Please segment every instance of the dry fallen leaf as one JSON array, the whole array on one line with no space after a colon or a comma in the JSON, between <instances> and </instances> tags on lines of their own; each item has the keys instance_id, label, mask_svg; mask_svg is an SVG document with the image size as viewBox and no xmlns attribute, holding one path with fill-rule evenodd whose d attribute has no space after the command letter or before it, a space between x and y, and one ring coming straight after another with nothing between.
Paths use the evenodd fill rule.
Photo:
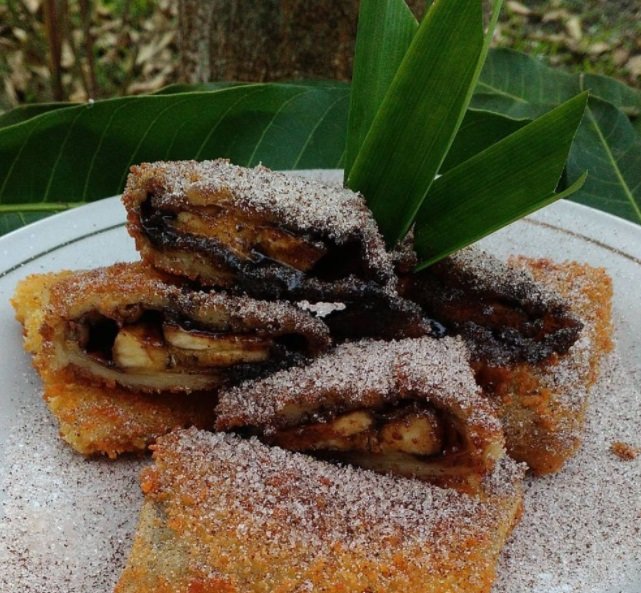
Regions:
<instances>
[{"instance_id":1,"label":"dry fallen leaf","mask_svg":"<svg viewBox=\"0 0 641 593\"><path fill-rule=\"evenodd\" d=\"M565 22L565 26L566 30L572 39L579 41L583 38L581 21L580 17L576 16L572 16Z\"/></svg>"},{"instance_id":2,"label":"dry fallen leaf","mask_svg":"<svg viewBox=\"0 0 641 593\"><path fill-rule=\"evenodd\" d=\"M563 9L558 9L560 10L555 10L549 11L544 14L542 18L542 22L546 23L556 21L564 21L570 18L570 14L567 10Z\"/></svg>"},{"instance_id":3,"label":"dry fallen leaf","mask_svg":"<svg viewBox=\"0 0 641 593\"><path fill-rule=\"evenodd\" d=\"M506 5L507 9L514 14L522 16L527 16L531 15L533 11L529 8L519 2L511 0L513 1L507 1Z\"/></svg>"},{"instance_id":4,"label":"dry fallen leaf","mask_svg":"<svg viewBox=\"0 0 641 593\"><path fill-rule=\"evenodd\" d=\"M22 0L23 5L26 6L27 10L32 14L35 14L39 9L42 3L42 0Z\"/></svg>"},{"instance_id":5,"label":"dry fallen leaf","mask_svg":"<svg viewBox=\"0 0 641 593\"><path fill-rule=\"evenodd\" d=\"M627 69L633 77L641 77L641 55L636 55L629 59L626 65Z\"/></svg>"},{"instance_id":6,"label":"dry fallen leaf","mask_svg":"<svg viewBox=\"0 0 641 593\"><path fill-rule=\"evenodd\" d=\"M623 66L628 60L630 56L630 52L624 48L617 48L612 54L612 59L613 63L617 66Z\"/></svg>"},{"instance_id":7,"label":"dry fallen leaf","mask_svg":"<svg viewBox=\"0 0 641 593\"><path fill-rule=\"evenodd\" d=\"M597 42L588 46L587 53L591 55L599 55L608 51L611 49L609 44L604 42Z\"/></svg>"}]
</instances>

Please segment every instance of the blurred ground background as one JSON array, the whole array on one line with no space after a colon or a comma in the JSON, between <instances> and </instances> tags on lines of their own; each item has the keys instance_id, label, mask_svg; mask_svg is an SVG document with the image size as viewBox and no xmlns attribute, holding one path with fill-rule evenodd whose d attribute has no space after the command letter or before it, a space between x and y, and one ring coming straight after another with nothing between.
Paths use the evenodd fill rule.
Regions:
<instances>
[{"instance_id":1,"label":"blurred ground background","mask_svg":"<svg viewBox=\"0 0 641 593\"><path fill-rule=\"evenodd\" d=\"M58 100L76 101L151 92L172 83L185 81L179 58L179 17L178 2L167 0L0 0L0 111L22 104ZM641 2L637 0L523 0L506 2L495 40L495 46L509 47L543 57L550 63L575 71L579 70L613 76L637 88L641 88ZM51 16L52 5L57 13ZM259 73L257 79L266 77Z\"/></svg>"}]
</instances>

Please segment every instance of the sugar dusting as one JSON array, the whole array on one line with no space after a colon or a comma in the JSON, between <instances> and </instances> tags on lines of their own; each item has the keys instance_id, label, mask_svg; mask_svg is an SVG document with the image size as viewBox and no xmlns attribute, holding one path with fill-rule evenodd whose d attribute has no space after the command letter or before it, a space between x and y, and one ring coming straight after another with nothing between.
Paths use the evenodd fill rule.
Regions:
<instances>
[{"instance_id":1,"label":"sugar dusting","mask_svg":"<svg viewBox=\"0 0 641 593\"><path fill-rule=\"evenodd\" d=\"M624 462L610 451L613 439L640 445L639 422L641 418L641 395L634 387L618 356L614 354L604 360L601 377L591 393L586 431L583 445L577 456L568 462L560 474L540 478L528 478L526 486L525 514L513 538L504 550L499 569L499 577L493 593L574 593L637 592L641 566L641 459Z\"/></svg>"},{"instance_id":2,"label":"sugar dusting","mask_svg":"<svg viewBox=\"0 0 641 593\"><path fill-rule=\"evenodd\" d=\"M641 398L615 354L604 365L602 376L591 397L592 404L584 447L558 476L530 480L526 495L526 512L503 556L494 593L597 593L638 590L622 586L637 577L641 563L641 459L623 462L609 451L613 439L641 445L638 429L641 412ZM55 428L41 401L26 402L5 445L4 460L8 466L1 486L5 499L0 521L0 590L4 593L110 593L124 565L140 507L138 473L143 462L131 458L116 462L83 460L58 441ZM36 387L25 383L25 390L34 391Z\"/></svg>"},{"instance_id":3,"label":"sugar dusting","mask_svg":"<svg viewBox=\"0 0 641 593\"><path fill-rule=\"evenodd\" d=\"M0 589L4 593L103 593L111 592L129 551L142 498L138 485L138 476L144 461L134 458L117 461L88 460L74 453L58 438L55 424L41 401L33 398L22 406L3 450L4 466L0 490L4 499L0 513Z\"/></svg>"},{"instance_id":4,"label":"sugar dusting","mask_svg":"<svg viewBox=\"0 0 641 593\"><path fill-rule=\"evenodd\" d=\"M326 409L350 410L369 406L376 407L406 397L438 402L441 406L464 409L468 422L480 425L491 431L499 432L499 426L484 403L469 366L467 349L461 339L449 337L440 339L423 337L396 341L365 340L340 345L332 352L316 359L305 367L296 367L275 373L257 382L248 382L221 392L219 396L217 427L223 430L246 425L264 427L266 431L300 423L300 414L293 414L292 409L319 411Z\"/></svg>"}]
</instances>

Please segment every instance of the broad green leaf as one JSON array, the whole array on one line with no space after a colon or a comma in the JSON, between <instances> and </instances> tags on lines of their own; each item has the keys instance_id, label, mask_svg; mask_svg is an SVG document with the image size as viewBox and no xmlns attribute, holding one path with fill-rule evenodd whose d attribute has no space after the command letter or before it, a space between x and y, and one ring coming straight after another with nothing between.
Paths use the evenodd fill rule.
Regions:
<instances>
[{"instance_id":1,"label":"broad green leaf","mask_svg":"<svg viewBox=\"0 0 641 593\"><path fill-rule=\"evenodd\" d=\"M536 119L551 109L556 104L550 103L531 103L524 99L514 96L508 95L504 93L476 92L471 100L470 107L474 109L500 114L511 119L525 121Z\"/></svg>"},{"instance_id":2,"label":"broad green leaf","mask_svg":"<svg viewBox=\"0 0 641 593\"><path fill-rule=\"evenodd\" d=\"M444 162L439 171L440 175L451 169L504 138L527 124L529 120L517 120L495 113L473 109L469 109L467 112Z\"/></svg>"},{"instance_id":3,"label":"broad green leaf","mask_svg":"<svg viewBox=\"0 0 641 593\"><path fill-rule=\"evenodd\" d=\"M626 114L629 118L637 118L641 117L641 91L610 77L600 75L588 74L579 74L581 90L588 90L593 97L599 98L612 104L617 107Z\"/></svg>"},{"instance_id":4,"label":"broad green leaf","mask_svg":"<svg viewBox=\"0 0 641 593\"><path fill-rule=\"evenodd\" d=\"M77 105L78 104L72 103L58 102L60 103L44 103L19 106L5 113L0 114L0 128L2 128L19 123L48 112Z\"/></svg>"},{"instance_id":5,"label":"broad green leaf","mask_svg":"<svg viewBox=\"0 0 641 593\"><path fill-rule=\"evenodd\" d=\"M349 174L348 186L363 193L389 245L393 245L406 234L442 163L461 123L474 88L487 43L484 39L481 1L450 0L433 4L424 18L387 92ZM492 25L487 36L491 37Z\"/></svg>"},{"instance_id":6,"label":"broad green leaf","mask_svg":"<svg viewBox=\"0 0 641 593\"><path fill-rule=\"evenodd\" d=\"M589 170L589 177L583 188L572 198L577 201L609 212L641 224L641 137L624 114L608 103L591 97L586 114L577 134L576 140L570 152L567 168L569 177L575 176L578 171Z\"/></svg>"},{"instance_id":7,"label":"broad green leaf","mask_svg":"<svg viewBox=\"0 0 641 593\"><path fill-rule=\"evenodd\" d=\"M516 118L534 118L583 91L588 90L591 95L611 103L633 118L641 117L641 91L628 86L618 80L605 76L589 74L571 74L549 66L539 59L514 50L500 48L490 50L471 104L472 107L492 111Z\"/></svg>"},{"instance_id":8,"label":"broad green leaf","mask_svg":"<svg viewBox=\"0 0 641 593\"><path fill-rule=\"evenodd\" d=\"M179 83L166 86L150 94L153 95L160 95L184 93L213 91L249 84L249 83L226 81L217 81L219 82L197 83L187 84Z\"/></svg>"},{"instance_id":9,"label":"broad green leaf","mask_svg":"<svg viewBox=\"0 0 641 593\"><path fill-rule=\"evenodd\" d=\"M27 208L59 208L68 203L80 203L119 193L122 189L131 163L154 160L227 157L237 164L254 165L260 162L276 169L317 168L337 168L344 150L348 103L348 87L335 85L251 84L209 92L120 98L52 111L0 131L0 219L6 230L20 222L9 214Z\"/></svg>"},{"instance_id":10,"label":"broad green leaf","mask_svg":"<svg viewBox=\"0 0 641 593\"><path fill-rule=\"evenodd\" d=\"M360 4L352 80L349 119L346 146L345 169L345 179L347 179L353 163L369 130L374 118L418 28L418 23L404 0L362 0Z\"/></svg>"},{"instance_id":11,"label":"broad green leaf","mask_svg":"<svg viewBox=\"0 0 641 593\"><path fill-rule=\"evenodd\" d=\"M554 193L564 168L569 150L584 112L588 93L584 93L558 107L449 171L435 181L428 197L418 214L415 229L415 247L424 267L537 209L563 196ZM581 186L577 183L563 195L576 190Z\"/></svg>"},{"instance_id":12,"label":"broad green leaf","mask_svg":"<svg viewBox=\"0 0 641 593\"><path fill-rule=\"evenodd\" d=\"M215 81L217 82L195 83L188 84L186 83L179 83L166 86L150 94L157 95L213 91L234 87L252 85L256 83L236 81ZM280 81L280 84L286 84L309 87L319 87L328 88L333 87L346 89L350 86L346 82L334 80L288 80L284 81Z\"/></svg>"},{"instance_id":13,"label":"broad green leaf","mask_svg":"<svg viewBox=\"0 0 641 593\"><path fill-rule=\"evenodd\" d=\"M495 110L485 102L498 95L502 98L504 107L509 105L512 112L499 111L508 115L532 118L541 115L540 108L531 112L531 105L557 105L577 95L580 91L577 77L557 69L552 69L540 60L523 53L507 49L494 49L489 52L476 89L476 95L472 103L472 107Z\"/></svg>"},{"instance_id":14,"label":"broad green leaf","mask_svg":"<svg viewBox=\"0 0 641 593\"><path fill-rule=\"evenodd\" d=\"M52 214L52 212L11 212L13 213L0 214L0 236L21 227L36 221Z\"/></svg>"}]
</instances>

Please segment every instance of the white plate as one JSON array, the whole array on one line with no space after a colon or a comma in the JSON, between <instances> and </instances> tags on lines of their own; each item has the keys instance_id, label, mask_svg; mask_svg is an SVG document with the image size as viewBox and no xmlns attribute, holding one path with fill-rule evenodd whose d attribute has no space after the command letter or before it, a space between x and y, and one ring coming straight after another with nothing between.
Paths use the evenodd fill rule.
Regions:
<instances>
[{"instance_id":1,"label":"white plate","mask_svg":"<svg viewBox=\"0 0 641 593\"><path fill-rule=\"evenodd\" d=\"M21 332L8 301L18 280L28 274L66 268L86 268L137 258L133 243L124 230L124 211L115 197L57 215L0 238L0 375L3 387L0 394L0 589L4 593L109 593L125 561L141 498L137 486L137 474L145 460L88 461L73 453L57 439L55 426L40 399L40 384L21 345ZM641 459L626 463L615 459L608 451L609 442L622 439L641 445L641 299L641 227L582 206L563 201L484 240L486 248L502 256L512 253L582 261L607 268L615 284L614 310L619 357L614 357L594 399L586 446L561 475L528 483L525 517L502 559L497 593L640 593L641 582ZM335 173L323 172L325 179L338 179ZM565 517L552 508L564 504Z\"/></svg>"}]
</instances>

